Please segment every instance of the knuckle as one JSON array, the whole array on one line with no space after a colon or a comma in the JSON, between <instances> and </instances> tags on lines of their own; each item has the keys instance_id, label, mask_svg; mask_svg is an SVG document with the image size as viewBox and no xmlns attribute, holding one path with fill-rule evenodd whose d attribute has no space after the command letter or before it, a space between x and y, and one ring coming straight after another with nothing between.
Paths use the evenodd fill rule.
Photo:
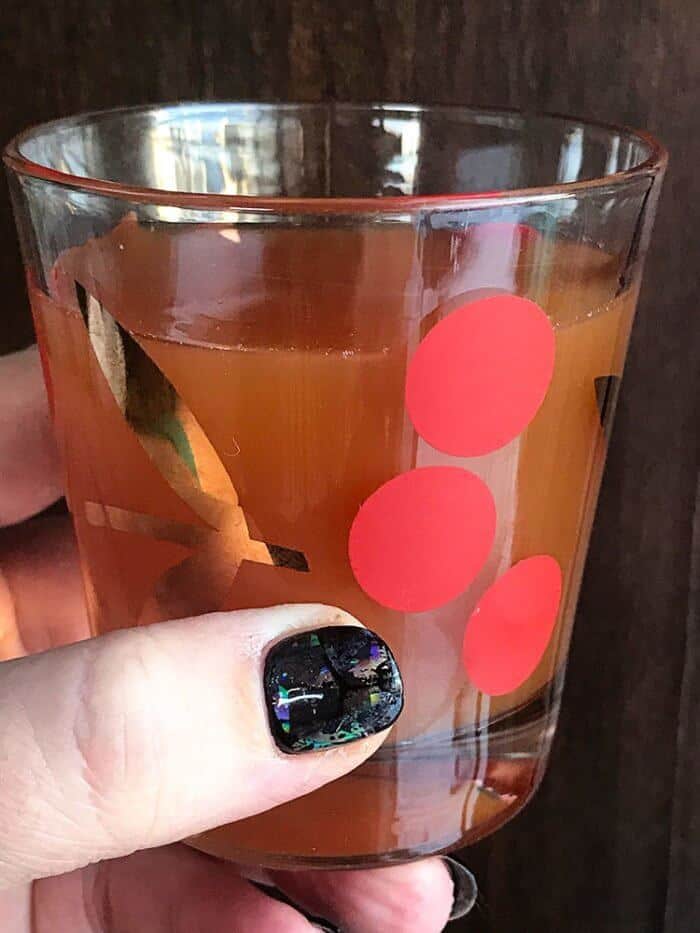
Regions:
<instances>
[{"instance_id":1,"label":"knuckle","mask_svg":"<svg viewBox=\"0 0 700 933\"><path fill-rule=\"evenodd\" d=\"M447 874L439 863L432 860L426 862L418 862L411 866L403 866L401 880L394 888L391 907L387 920L386 933L411 933L419 930L423 933L436 933L443 928L448 918L452 903L452 883Z\"/></svg>"},{"instance_id":2,"label":"knuckle","mask_svg":"<svg viewBox=\"0 0 700 933\"><path fill-rule=\"evenodd\" d=\"M130 838L134 826L142 830L149 820L155 821L163 777L164 768L153 701L162 691L162 660L153 640L143 632L130 632L128 638L96 641L86 653L76 704L72 739L78 759L77 766L90 800L103 825L116 838Z\"/></svg>"},{"instance_id":3,"label":"knuckle","mask_svg":"<svg viewBox=\"0 0 700 933\"><path fill-rule=\"evenodd\" d=\"M19 882L48 872L58 873L132 849L135 839L147 846L162 815L162 796L169 788L165 778L174 771L164 754L159 731L178 672L152 637L129 632L128 637L99 639L31 659L7 662L0 678L0 858L0 881Z\"/></svg>"}]
</instances>

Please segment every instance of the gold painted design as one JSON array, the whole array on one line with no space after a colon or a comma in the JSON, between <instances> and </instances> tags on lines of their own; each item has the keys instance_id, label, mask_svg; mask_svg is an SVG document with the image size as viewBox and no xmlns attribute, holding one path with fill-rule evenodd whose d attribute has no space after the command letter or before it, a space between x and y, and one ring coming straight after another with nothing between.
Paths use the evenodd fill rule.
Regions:
<instances>
[{"instance_id":1,"label":"gold painted design","mask_svg":"<svg viewBox=\"0 0 700 933\"><path fill-rule=\"evenodd\" d=\"M194 554L164 574L154 595L158 605L146 612L148 622L153 615L174 616L220 609L242 562L246 560L308 573L309 567L303 552L253 539L233 483L214 448L191 410L135 337L123 328L98 299L76 283L78 303L93 353L118 408L140 444L167 483L208 527L179 522L92 502L85 503L85 517L90 525L139 534L176 543L193 550Z\"/></svg>"}]
</instances>

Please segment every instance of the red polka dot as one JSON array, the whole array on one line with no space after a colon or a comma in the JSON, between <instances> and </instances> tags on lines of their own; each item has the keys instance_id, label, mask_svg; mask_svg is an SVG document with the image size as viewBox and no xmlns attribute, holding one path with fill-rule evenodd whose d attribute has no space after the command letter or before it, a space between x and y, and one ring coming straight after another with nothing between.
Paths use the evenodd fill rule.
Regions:
<instances>
[{"instance_id":1,"label":"red polka dot","mask_svg":"<svg viewBox=\"0 0 700 933\"><path fill-rule=\"evenodd\" d=\"M463 660L468 676L478 689L487 694L498 696L509 693L521 685L532 675L543 655L551 637L557 618L561 596L562 578L560 566L552 557L541 555L522 560L511 568L490 587L480 601L468 622L463 645Z\"/></svg>"},{"instance_id":2,"label":"red polka dot","mask_svg":"<svg viewBox=\"0 0 700 933\"><path fill-rule=\"evenodd\" d=\"M441 606L457 596L470 584L485 562L495 538L496 512L492 496L487 486L475 475L459 467L439 466L416 469L395 477L376 490L361 506L351 528L349 540L349 558L356 579L365 592L380 604L396 610L419 612Z\"/></svg>"},{"instance_id":3,"label":"red polka dot","mask_svg":"<svg viewBox=\"0 0 700 933\"><path fill-rule=\"evenodd\" d=\"M450 314L432 328L417 349L409 365L406 394L407 408L417 432L434 448L456 456L480 456L501 447L521 433L534 416L543 401L553 374L555 350L554 332L546 315L534 302L511 295L499 295L467 304Z\"/></svg>"}]
</instances>

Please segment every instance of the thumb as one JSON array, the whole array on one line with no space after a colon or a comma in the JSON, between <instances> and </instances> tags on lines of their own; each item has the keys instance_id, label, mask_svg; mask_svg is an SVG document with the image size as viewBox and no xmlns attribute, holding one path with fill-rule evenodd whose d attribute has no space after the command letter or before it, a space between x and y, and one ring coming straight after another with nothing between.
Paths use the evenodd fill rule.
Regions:
<instances>
[{"instance_id":1,"label":"thumb","mask_svg":"<svg viewBox=\"0 0 700 933\"><path fill-rule=\"evenodd\" d=\"M261 811L307 793L355 768L377 749L402 708L402 685L396 664L384 642L341 611L311 604L209 615L123 631L0 666L0 886L73 870L87 863L170 842Z\"/></svg>"}]
</instances>

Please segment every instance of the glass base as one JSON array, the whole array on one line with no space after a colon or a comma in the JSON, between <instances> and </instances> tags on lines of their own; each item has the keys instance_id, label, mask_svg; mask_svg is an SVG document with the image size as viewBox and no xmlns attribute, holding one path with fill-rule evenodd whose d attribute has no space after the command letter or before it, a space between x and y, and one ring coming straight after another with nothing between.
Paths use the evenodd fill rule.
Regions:
<instances>
[{"instance_id":1,"label":"glass base","mask_svg":"<svg viewBox=\"0 0 700 933\"><path fill-rule=\"evenodd\" d=\"M519 812L534 794L544 772L559 705L559 691L554 683L549 688L518 709L489 722L483 733L472 731L453 736L438 736L381 748L371 760L341 780L316 791L314 812L309 809L310 796L240 822L187 839L188 844L213 856L241 864L276 870L369 868L399 864L464 848L497 830ZM376 810L376 823L369 808L378 801L384 802L389 810ZM333 840L323 830L324 819L334 828ZM361 820L364 831L351 837ZM369 851L362 851L362 843L370 842Z\"/></svg>"},{"instance_id":2,"label":"glass base","mask_svg":"<svg viewBox=\"0 0 700 933\"><path fill-rule=\"evenodd\" d=\"M387 853L355 856L321 857L293 855L279 855L272 853L259 855L248 850L228 850L224 859L243 866L282 871L305 870L354 870L385 867L413 862L419 859L435 856L446 856L463 848L466 844L461 840L443 845L433 842L410 849L392 851ZM483 826L483 830L469 840L471 844L494 832L511 819L525 804L525 800L522 805L506 816ZM208 845L206 838L194 837L183 841L188 845L209 855L221 858L220 848L215 844Z\"/></svg>"}]
</instances>

